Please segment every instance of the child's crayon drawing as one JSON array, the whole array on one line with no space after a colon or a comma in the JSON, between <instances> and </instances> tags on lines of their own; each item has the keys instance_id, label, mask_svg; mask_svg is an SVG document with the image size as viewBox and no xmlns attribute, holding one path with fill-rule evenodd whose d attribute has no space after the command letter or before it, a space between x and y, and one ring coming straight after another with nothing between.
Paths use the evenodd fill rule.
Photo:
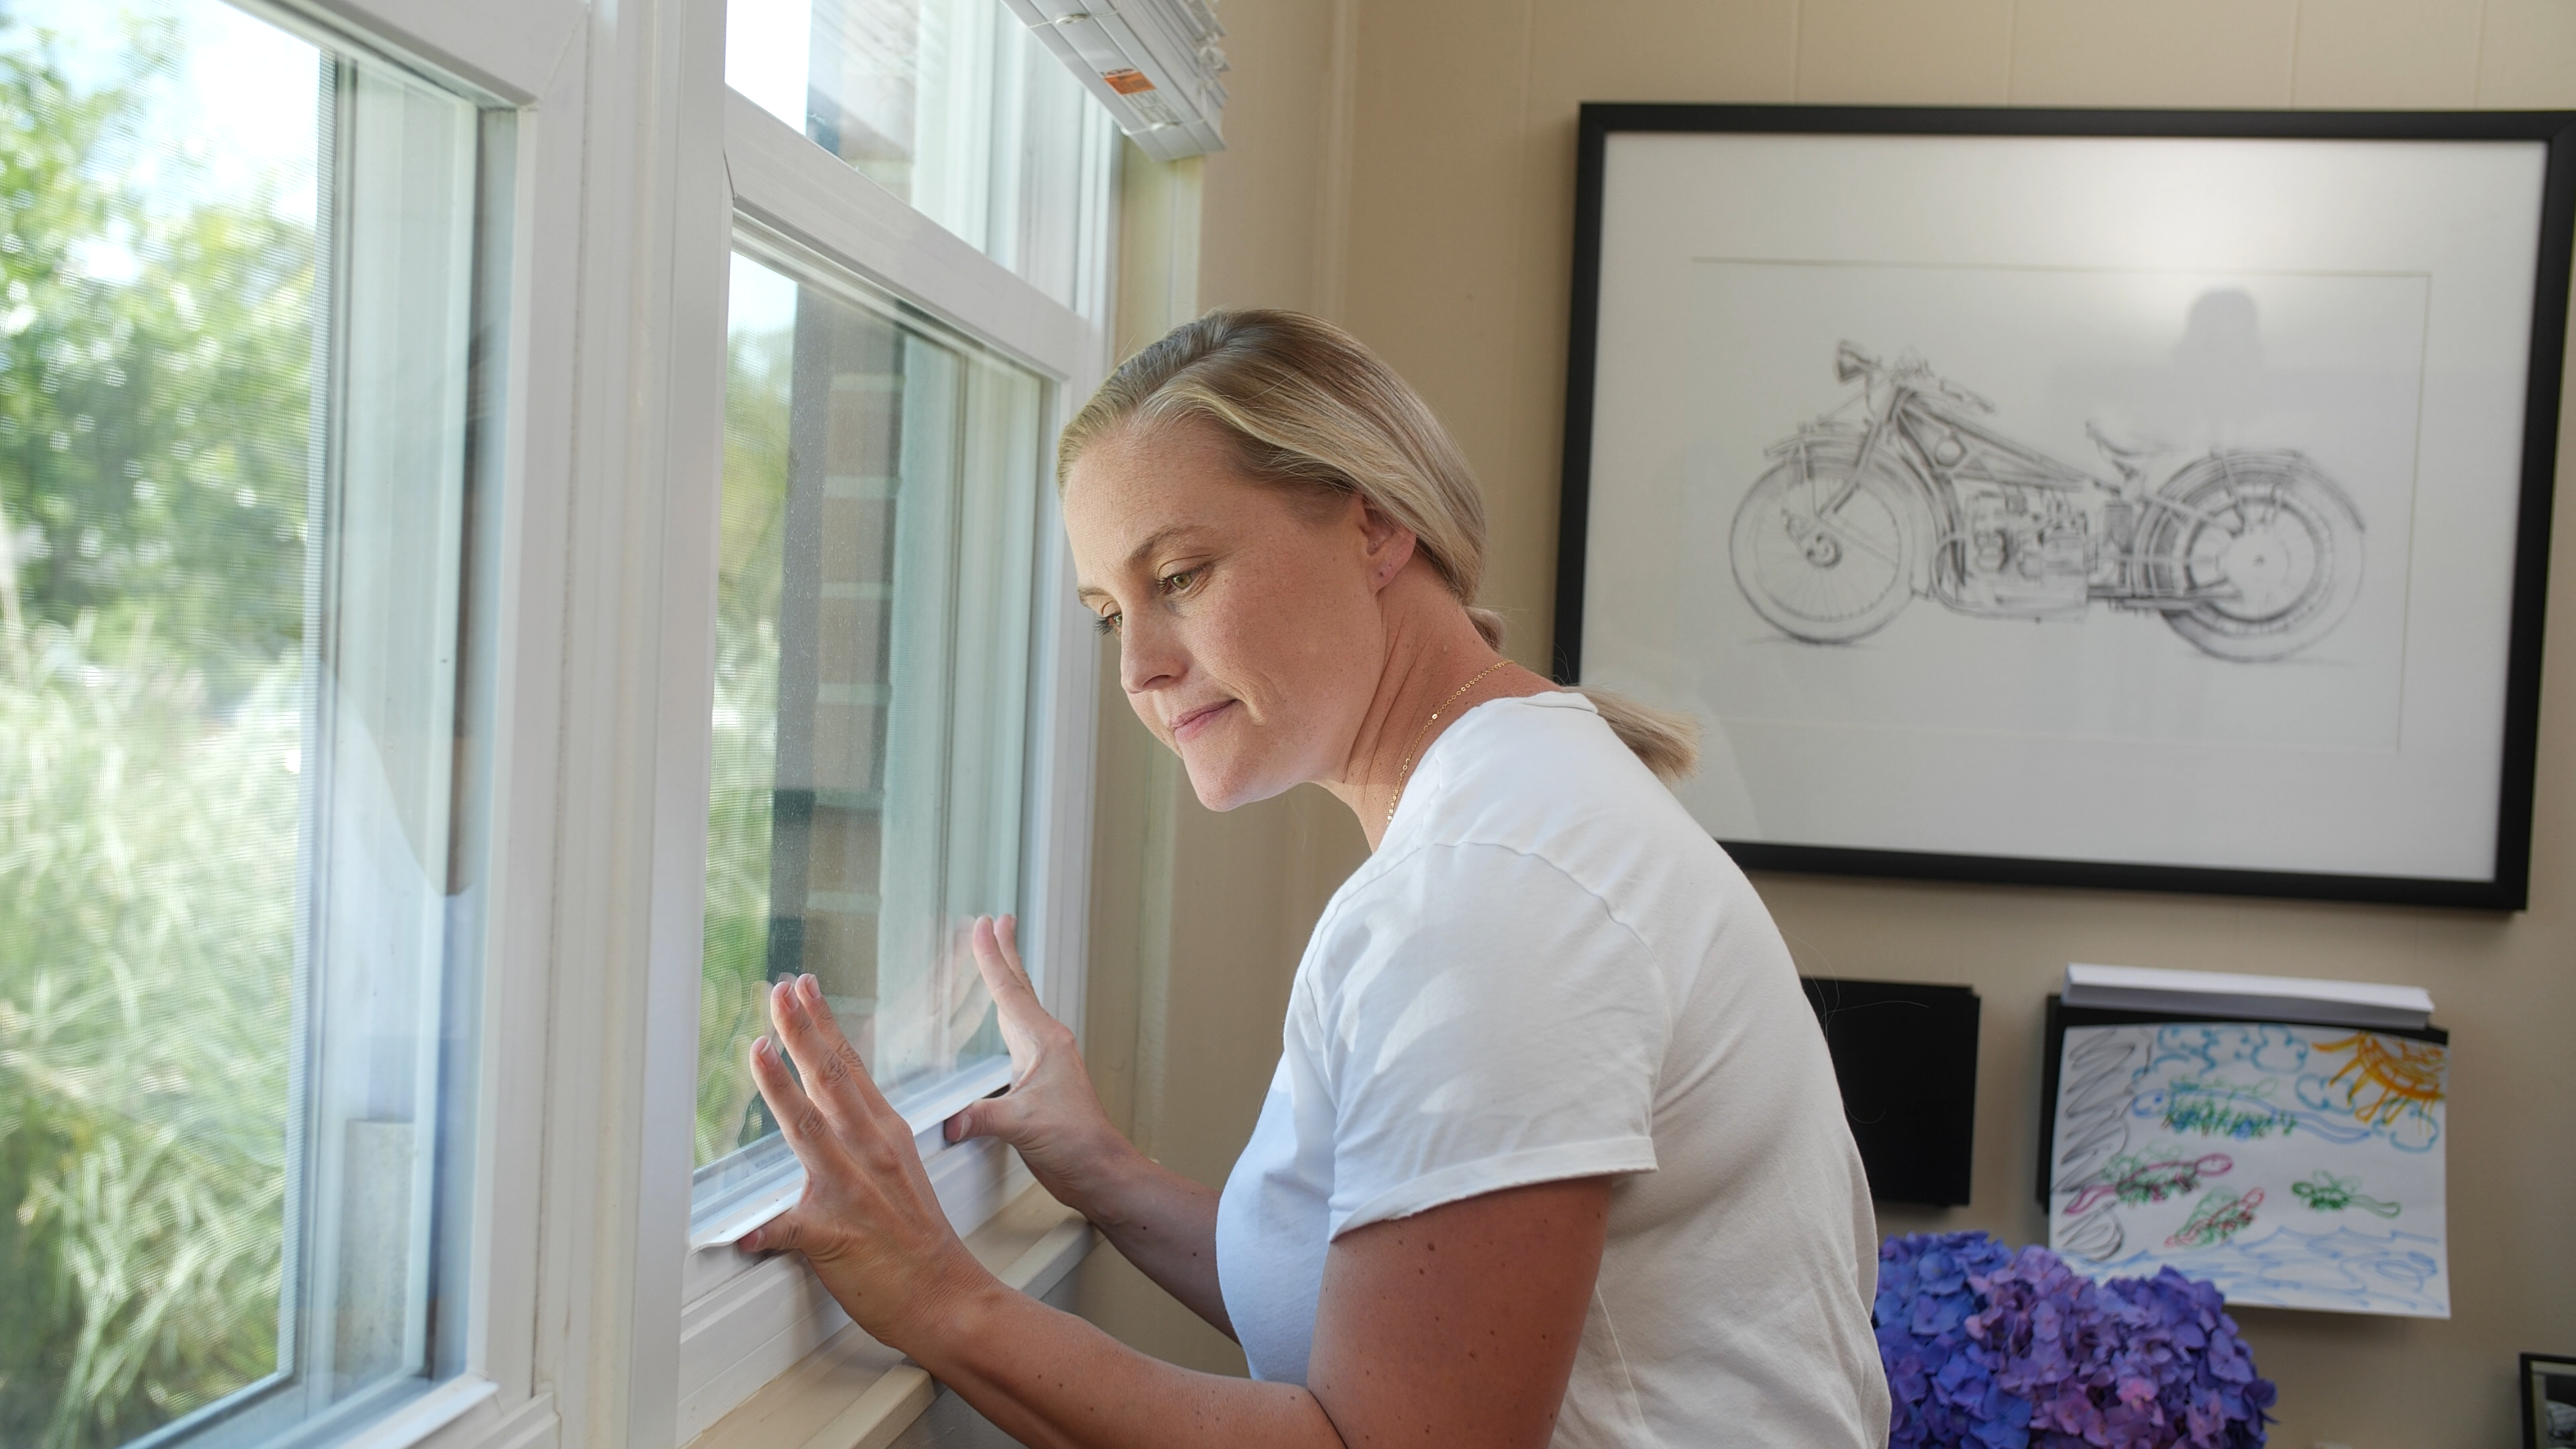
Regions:
<instances>
[{"instance_id":1,"label":"child's crayon drawing","mask_svg":"<svg viewBox=\"0 0 2576 1449\"><path fill-rule=\"evenodd\" d=\"M2381 1032L2276 1023L2172 1023L2068 1028L2065 1035L2050 1165L2050 1246L2080 1270L2103 1277L2152 1273L2167 1264L2217 1283L2232 1302L2431 1317L2448 1315L2442 1127L2446 1107L2447 1049L2440 1044Z\"/></svg>"}]
</instances>

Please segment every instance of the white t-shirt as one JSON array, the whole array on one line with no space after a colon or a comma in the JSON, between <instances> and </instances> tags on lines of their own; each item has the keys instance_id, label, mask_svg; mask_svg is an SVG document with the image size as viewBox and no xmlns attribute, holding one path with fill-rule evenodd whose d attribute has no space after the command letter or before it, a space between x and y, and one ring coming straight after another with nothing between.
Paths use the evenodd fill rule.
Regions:
<instances>
[{"instance_id":1,"label":"white t-shirt","mask_svg":"<svg viewBox=\"0 0 2576 1449\"><path fill-rule=\"evenodd\" d=\"M1552 1442L1557 1446L1884 1445L1890 1404L1870 1321L1876 1267L1874 1218L1826 1048L1777 929L1740 871L1577 693L1489 701L1463 715L1420 760L1378 852L1338 890L1319 921L1293 983L1281 1061L1253 1136L1222 1193L1215 1240L1223 1299L1256 1377L1305 1381L1328 1243L1343 1232L1492 1191L1549 1180L1616 1173L1600 1275Z\"/></svg>"}]
</instances>

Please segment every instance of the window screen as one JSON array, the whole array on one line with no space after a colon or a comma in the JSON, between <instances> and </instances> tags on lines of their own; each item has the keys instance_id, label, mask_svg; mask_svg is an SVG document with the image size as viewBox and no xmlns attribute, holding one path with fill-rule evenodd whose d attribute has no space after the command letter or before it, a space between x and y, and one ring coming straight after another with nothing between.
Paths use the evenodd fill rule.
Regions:
<instances>
[{"instance_id":1,"label":"window screen","mask_svg":"<svg viewBox=\"0 0 2576 1449\"><path fill-rule=\"evenodd\" d=\"M748 1046L768 1029L765 986L803 971L817 975L830 1005L899 1111L996 1084L1008 1062L964 932L975 915L1015 910L1020 885L1045 387L1037 374L946 331L846 278L760 250L732 259L696 1137L696 1216L702 1224L731 1212L793 1166L747 1070Z\"/></svg>"}]
</instances>

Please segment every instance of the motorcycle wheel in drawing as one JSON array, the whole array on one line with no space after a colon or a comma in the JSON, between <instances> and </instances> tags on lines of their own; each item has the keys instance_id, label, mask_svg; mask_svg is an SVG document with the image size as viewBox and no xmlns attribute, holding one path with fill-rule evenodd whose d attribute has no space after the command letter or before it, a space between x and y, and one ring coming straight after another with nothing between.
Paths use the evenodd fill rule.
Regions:
<instances>
[{"instance_id":1,"label":"motorcycle wheel in drawing","mask_svg":"<svg viewBox=\"0 0 2576 1449\"><path fill-rule=\"evenodd\" d=\"M1734 574L1749 602L1764 619L1794 638L1817 643L1849 642L1877 631L1904 609L1914 593L1920 544L1917 517L1901 480L1875 469L1856 471L1856 447L1817 443L1781 460L1756 482L1733 518L1730 543Z\"/></svg>"},{"instance_id":2,"label":"motorcycle wheel in drawing","mask_svg":"<svg viewBox=\"0 0 2576 1449\"><path fill-rule=\"evenodd\" d=\"M2161 572L2154 593L2193 601L2188 608L2165 611L2168 625L2198 648L2218 658L2248 662L2276 660L2305 649L2333 630L2352 606L2362 579L2362 525L2357 511L2338 487L2304 458L2291 453L2222 452L2200 460L2169 479L2158 492L2163 504L2143 519L2136 553L2145 568Z\"/></svg>"}]
</instances>

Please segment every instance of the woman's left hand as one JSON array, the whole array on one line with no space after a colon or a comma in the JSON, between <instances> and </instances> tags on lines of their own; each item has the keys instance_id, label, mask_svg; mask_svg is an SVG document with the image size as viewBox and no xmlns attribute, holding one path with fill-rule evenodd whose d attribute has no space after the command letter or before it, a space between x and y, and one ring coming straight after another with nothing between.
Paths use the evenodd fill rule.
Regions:
<instances>
[{"instance_id":1,"label":"woman's left hand","mask_svg":"<svg viewBox=\"0 0 2576 1449\"><path fill-rule=\"evenodd\" d=\"M796 1206L741 1239L746 1251L799 1251L850 1316L881 1342L910 1351L912 1341L994 1281L958 1239L928 1182L911 1129L889 1106L824 1004L816 978L809 974L771 987L771 1017L803 1080L791 1076L771 1039L763 1038L750 1049L755 1081L807 1176Z\"/></svg>"}]
</instances>

